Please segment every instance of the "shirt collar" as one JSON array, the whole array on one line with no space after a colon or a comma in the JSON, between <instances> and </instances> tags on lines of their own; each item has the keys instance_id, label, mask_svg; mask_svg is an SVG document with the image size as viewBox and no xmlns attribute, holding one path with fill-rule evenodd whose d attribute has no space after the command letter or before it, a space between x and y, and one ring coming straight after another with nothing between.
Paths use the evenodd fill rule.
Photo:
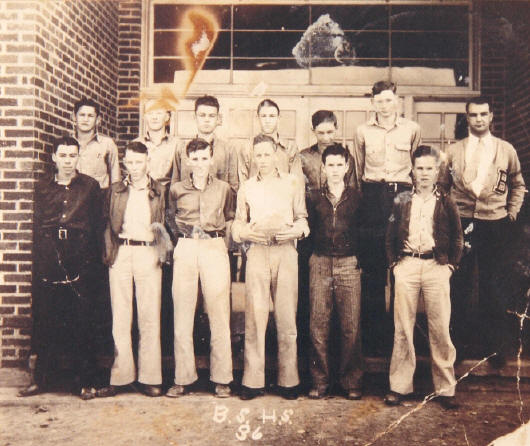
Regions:
<instances>
[{"instance_id":1,"label":"shirt collar","mask_svg":"<svg viewBox=\"0 0 530 446\"><path fill-rule=\"evenodd\" d=\"M492 137L491 132L488 131L487 134L481 137L480 138L470 132L469 133L469 140L473 142L474 143L478 143L479 140L481 140L486 144L491 144L492 142Z\"/></svg>"},{"instance_id":2,"label":"shirt collar","mask_svg":"<svg viewBox=\"0 0 530 446\"><path fill-rule=\"evenodd\" d=\"M379 123L377 119L377 113L373 113L375 114L371 117L369 119L367 122L368 125L375 126L383 128ZM393 127L399 126L400 125L404 122L404 118L403 118L398 114Z\"/></svg>"},{"instance_id":3,"label":"shirt collar","mask_svg":"<svg viewBox=\"0 0 530 446\"><path fill-rule=\"evenodd\" d=\"M184 181L184 185L186 189L189 189L198 190L193 183L192 172L190 172L190 173L186 178ZM207 183L205 184L210 185L213 181L213 176L210 174L208 174L207 181Z\"/></svg>"},{"instance_id":4,"label":"shirt collar","mask_svg":"<svg viewBox=\"0 0 530 446\"><path fill-rule=\"evenodd\" d=\"M143 139L144 139L144 142L152 142L152 140L149 134L149 131L147 131L146 134ZM164 135L161 139L160 142L160 143L165 142L169 140L169 135L166 131Z\"/></svg>"},{"instance_id":5,"label":"shirt collar","mask_svg":"<svg viewBox=\"0 0 530 446\"><path fill-rule=\"evenodd\" d=\"M440 195L440 191L438 190L438 186L435 184L431 193L430 195L429 193L429 198L432 196L438 196ZM412 192L413 196L418 196L415 186L413 186Z\"/></svg>"},{"instance_id":6,"label":"shirt collar","mask_svg":"<svg viewBox=\"0 0 530 446\"><path fill-rule=\"evenodd\" d=\"M97 130L95 130L94 134L90 140L86 143L86 145L90 144L93 141L97 141L98 143L102 143L101 142L100 136ZM70 135L78 141L77 130Z\"/></svg>"},{"instance_id":7,"label":"shirt collar","mask_svg":"<svg viewBox=\"0 0 530 446\"><path fill-rule=\"evenodd\" d=\"M282 176L277 167L275 167L273 172L273 176L279 178ZM263 179L259 171L258 172L257 177L257 181L262 181Z\"/></svg>"},{"instance_id":8,"label":"shirt collar","mask_svg":"<svg viewBox=\"0 0 530 446\"><path fill-rule=\"evenodd\" d=\"M57 173L55 173L53 177L52 182L54 182L61 185L67 186L77 181L78 175L76 172L72 178L71 178L69 183L67 184L60 184L58 181Z\"/></svg>"}]
</instances>

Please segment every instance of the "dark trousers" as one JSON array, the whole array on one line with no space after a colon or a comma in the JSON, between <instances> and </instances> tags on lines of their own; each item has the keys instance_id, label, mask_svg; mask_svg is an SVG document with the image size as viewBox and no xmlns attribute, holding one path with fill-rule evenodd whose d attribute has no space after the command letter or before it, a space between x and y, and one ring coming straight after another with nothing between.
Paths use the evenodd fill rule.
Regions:
<instances>
[{"instance_id":1,"label":"dark trousers","mask_svg":"<svg viewBox=\"0 0 530 446\"><path fill-rule=\"evenodd\" d=\"M97 365L95 341L97 329L95 321L95 303L94 294L97 281L93 243L86 239L84 234L80 234L67 240L58 240L51 234L40 239L34 254L34 273L32 299L33 326L32 341L32 353L37 355L35 378L38 384L45 386L50 372L56 367L58 359L64 355L71 358L73 369L81 387L93 386L95 382Z\"/></svg>"},{"instance_id":2,"label":"dark trousers","mask_svg":"<svg viewBox=\"0 0 530 446\"><path fill-rule=\"evenodd\" d=\"M405 183L375 183L363 182L362 189L362 197L360 209L360 246L359 259L362 270L362 295L363 344L368 354L387 354L391 352L393 337L393 322L392 311L386 313L385 289L387 274L387 265L385 243L386 229L396 195L405 190L410 190L411 186Z\"/></svg>"},{"instance_id":3,"label":"dark trousers","mask_svg":"<svg viewBox=\"0 0 530 446\"><path fill-rule=\"evenodd\" d=\"M330 383L330 372L329 349L332 311L335 307L337 313L340 327L340 354L337 379L344 390L361 388L362 368L362 359L360 339L360 273L355 256L341 257L321 256L313 254L310 259L310 332L312 344L312 349L310 358L310 370L312 381L314 387L327 387Z\"/></svg>"},{"instance_id":4,"label":"dark trousers","mask_svg":"<svg viewBox=\"0 0 530 446\"><path fill-rule=\"evenodd\" d=\"M510 253L514 248L512 241L514 230L514 224L507 218L496 220L481 220L469 218L461 218L462 227L464 232L464 253L459 268L454 275L451 288L452 306L452 320L453 340L460 356L465 354L470 336L471 307L475 268L478 268L478 304L477 309L479 336L482 343L481 355L488 355L494 352L501 354L507 353L509 346L509 317L507 313L511 287L511 267L512 257Z\"/></svg>"}]
</instances>

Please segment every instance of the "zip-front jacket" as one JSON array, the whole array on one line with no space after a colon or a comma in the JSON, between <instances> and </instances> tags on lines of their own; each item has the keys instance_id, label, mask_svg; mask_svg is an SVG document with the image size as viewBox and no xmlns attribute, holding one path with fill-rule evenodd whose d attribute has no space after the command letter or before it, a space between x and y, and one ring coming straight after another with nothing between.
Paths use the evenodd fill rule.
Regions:
<instances>
[{"instance_id":1,"label":"zip-front jacket","mask_svg":"<svg viewBox=\"0 0 530 446\"><path fill-rule=\"evenodd\" d=\"M441 171L440 182L448 191L451 186L451 197L456 202L461 217L485 220L498 220L504 218L508 214L515 218L524 202L525 186L517 153L512 145L501 139L492 136L495 149L495 154L487 174L483 189L477 198L469 185L463 181L463 174L465 166L465 152L468 141L468 137L447 147L445 169Z\"/></svg>"},{"instance_id":2,"label":"zip-front jacket","mask_svg":"<svg viewBox=\"0 0 530 446\"><path fill-rule=\"evenodd\" d=\"M345 188L337 204L333 205L328 196L329 192L327 184L320 189L310 191L307 202L309 224L310 228L310 240L313 246L313 252L319 255L332 256L356 256L359 242L358 217L359 196L356 190L350 187Z\"/></svg>"},{"instance_id":3,"label":"zip-front jacket","mask_svg":"<svg viewBox=\"0 0 530 446\"><path fill-rule=\"evenodd\" d=\"M460 219L456 205L448 194L439 190L435 190L436 200L433 219L433 232L435 244L433 251L435 259L439 264L450 264L456 267L461 259L463 247L463 237ZM389 219L389 223L387 228L386 243L387 258L390 265L394 264L402 255L409 232L410 217L413 192L406 191L399 194L395 199L392 213Z\"/></svg>"},{"instance_id":4,"label":"zip-front jacket","mask_svg":"<svg viewBox=\"0 0 530 446\"><path fill-rule=\"evenodd\" d=\"M104 235L105 249L103 261L107 266L112 266L116 258L119 247L119 234L121 233L124 220L124 216L129 196L129 182L127 178L122 181L111 185L107 199L106 209L107 215L107 223ZM165 201L164 191L164 187L155 180L149 177L148 192L151 217L151 223L157 223L164 224Z\"/></svg>"}]
</instances>

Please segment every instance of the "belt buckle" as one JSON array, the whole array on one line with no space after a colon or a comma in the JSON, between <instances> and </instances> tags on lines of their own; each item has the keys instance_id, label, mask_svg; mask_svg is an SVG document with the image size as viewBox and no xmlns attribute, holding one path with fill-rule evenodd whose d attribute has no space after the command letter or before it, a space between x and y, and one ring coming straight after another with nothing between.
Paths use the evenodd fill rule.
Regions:
<instances>
[{"instance_id":1,"label":"belt buckle","mask_svg":"<svg viewBox=\"0 0 530 446\"><path fill-rule=\"evenodd\" d=\"M414 252L413 250L412 255L413 259L414 257L421 258L421 253L419 252Z\"/></svg>"},{"instance_id":2,"label":"belt buckle","mask_svg":"<svg viewBox=\"0 0 530 446\"><path fill-rule=\"evenodd\" d=\"M68 233L67 229L61 228L59 229L58 230L58 239L60 240L64 240L68 239Z\"/></svg>"}]
</instances>

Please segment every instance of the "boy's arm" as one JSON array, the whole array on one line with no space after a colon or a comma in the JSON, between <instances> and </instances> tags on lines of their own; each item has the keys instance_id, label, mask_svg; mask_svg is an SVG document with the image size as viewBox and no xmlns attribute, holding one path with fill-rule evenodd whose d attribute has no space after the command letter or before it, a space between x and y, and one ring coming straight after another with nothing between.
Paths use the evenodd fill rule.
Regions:
<instances>
[{"instance_id":1,"label":"boy's arm","mask_svg":"<svg viewBox=\"0 0 530 446\"><path fill-rule=\"evenodd\" d=\"M168 194L168 205L165 211L165 223L167 228L168 228L173 241L174 243L178 238L178 229L175 220L176 211L177 207L177 202L176 193L172 185Z\"/></svg>"},{"instance_id":2,"label":"boy's arm","mask_svg":"<svg viewBox=\"0 0 530 446\"><path fill-rule=\"evenodd\" d=\"M185 141L180 140L177 144L174 154L173 164L172 169L172 175L170 185L172 185L177 182L181 180L182 156L182 150L185 150Z\"/></svg>"},{"instance_id":3,"label":"boy's arm","mask_svg":"<svg viewBox=\"0 0 530 446\"><path fill-rule=\"evenodd\" d=\"M118 150L116 145L112 139L110 139L108 150L108 161L107 159L108 164L107 166L109 174L109 185L121 181L121 173L119 163L119 159Z\"/></svg>"},{"instance_id":4,"label":"boy's arm","mask_svg":"<svg viewBox=\"0 0 530 446\"><path fill-rule=\"evenodd\" d=\"M289 165L289 172L299 179L301 186L304 187L304 176L302 168L302 164L300 154L297 146L295 142L289 143L288 147Z\"/></svg>"},{"instance_id":5,"label":"boy's arm","mask_svg":"<svg viewBox=\"0 0 530 446\"><path fill-rule=\"evenodd\" d=\"M523 203L526 190L524 180L521 171L521 166L516 152L514 148L509 160L508 169L508 185L507 208L508 216L511 221L515 221Z\"/></svg>"},{"instance_id":6,"label":"boy's arm","mask_svg":"<svg viewBox=\"0 0 530 446\"><path fill-rule=\"evenodd\" d=\"M365 143L364 136L362 131L362 127L358 127L354 138L353 145L353 169L355 173L356 178L355 178L357 190L361 191L361 185L365 162Z\"/></svg>"},{"instance_id":7,"label":"boy's arm","mask_svg":"<svg viewBox=\"0 0 530 446\"><path fill-rule=\"evenodd\" d=\"M453 151L452 146L448 146L447 150L441 157L441 162L438 175L437 184L442 187L445 192L449 193L450 189L452 185L452 178L451 174Z\"/></svg>"},{"instance_id":8,"label":"boy's arm","mask_svg":"<svg viewBox=\"0 0 530 446\"><path fill-rule=\"evenodd\" d=\"M235 194L237 192L239 187L238 172L238 152L233 143L230 141L227 142L228 158L228 182Z\"/></svg>"},{"instance_id":9,"label":"boy's arm","mask_svg":"<svg viewBox=\"0 0 530 446\"><path fill-rule=\"evenodd\" d=\"M449 220L450 228L450 251L448 257L448 261L453 270L456 269L461 259L463 251L463 233L458 209L455 203L448 194L446 197L447 211L450 221Z\"/></svg>"},{"instance_id":10,"label":"boy's arm","mask_svg":"<svg viewBox=\"0 0 530 446\"><path fill-rule=\"evenodd\" d=\"M417 123L413 121L415 125L415 128L412 133L411 148L411 155L417 148L420 143L421 139L421 128L418 123Z\"/></svg>"},{"instance_id":11,"label":"boy's arm","mask_svg":"<svg viewBox=\"0 0 530 446\"><path fill-rule=\"evenodd\" d=\"M307 220L308 215L306 205L306 198L304 189L300 187L294 187L293 198L293 228L296 228L299 235L298 238L303 238L308 237L310 231Z\"/></svg>"},{"instance_id":12,"label":"boy's arm","mask_svg":"<svg viewBox=\"0 0 530 446\"><path fill-rule=\"evenodd\" d=\"M250 174L251 160L251 144L243 143L239 150L238 157L238 175L239 183L241 184L248 179Z\"/></svg>"}]
</instances>

